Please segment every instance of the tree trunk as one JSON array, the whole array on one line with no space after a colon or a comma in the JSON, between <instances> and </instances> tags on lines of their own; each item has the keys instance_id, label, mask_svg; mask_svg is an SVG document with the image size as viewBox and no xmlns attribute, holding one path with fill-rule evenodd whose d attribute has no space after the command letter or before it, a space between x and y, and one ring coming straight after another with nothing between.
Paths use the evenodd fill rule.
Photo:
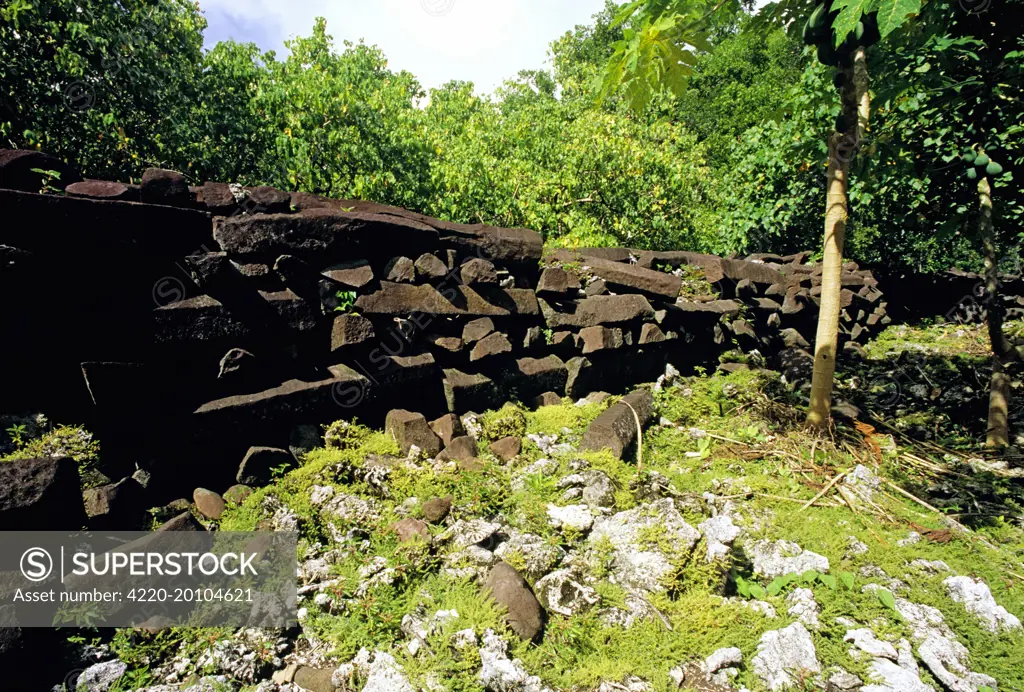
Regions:
<instances>
[{"instance_id":1,"label":"tree trunk","mask_svg":"<svg viewBox=\"0 0 1024 692\"><path fill-rule=\"evenodd\" d=\"M866 52L862 46L855 52L852 67L843 68L844 84L841 94L841 111L848 126L845 132L834 131L829 140L829 154L823 264L819 316L815 346L815 358L807 423L808 427L820 429L829 427L835 363L838 350L838 333L841 304L843 255L848 214L848 180L850 163L866 130L870 113Z\"/></svg>"},{"instance_id":2,"label":"tree trunk","mask_svg":"<svg viewBox=\"0 0 1024 692\"><path fill-rule=\"evenodd\" d=\"M1004 316L999 290L997 251L994 233L991 186L987 176L983 176L979 182L978 189L980 204L979 229L983 247L986 288L986 310L988 330L993 354L986 447L1001 448L1009 445L1008 413L1011 383L1007 368L1014 359L1014 351L1002 329Z\"/></svg>"}]
</instances>

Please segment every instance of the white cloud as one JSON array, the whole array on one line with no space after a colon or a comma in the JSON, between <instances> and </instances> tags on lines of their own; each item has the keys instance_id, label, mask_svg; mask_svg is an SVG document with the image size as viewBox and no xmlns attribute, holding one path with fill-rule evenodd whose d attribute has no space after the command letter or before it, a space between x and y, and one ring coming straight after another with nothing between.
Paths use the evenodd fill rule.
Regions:
<instances>
[{"instance_id":1,"label":"white cloud","mask_svg":"<svg viewBox=\"0 0 1024 692\"><path fill-rule=\"evenodd\" d=\"M339 45L344 40L365 40L382 48L392 69L411 71L428 89L454 79L474 81L478 92L490 92L521 69L544 67L549 43L577 24L586 23L605 6L602 0L244 0L199 0L210 24L206 33L208 46L226 38L257 43L262 50L276 49L282 55L284 39L310 33L316 16L326 17L328 29Z\"/></svg>"}]
</instances>

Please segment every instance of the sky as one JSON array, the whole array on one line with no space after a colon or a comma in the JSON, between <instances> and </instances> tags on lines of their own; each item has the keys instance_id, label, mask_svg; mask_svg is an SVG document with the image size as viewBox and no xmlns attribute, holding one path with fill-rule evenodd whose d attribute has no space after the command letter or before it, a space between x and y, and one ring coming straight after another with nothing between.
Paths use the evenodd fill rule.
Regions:
<instances>
[{"instance_id":1,"label":"sky","mask_svg":"<svg viewBox=\"0 0 1024 692\"><path fill-rule=\"evenodd\" d=\"M456 79L474 82L478 93L490 93L506 79L513 77L521 70L545 67L549 43L578 24L589 24L591 17L603 8L605 0L199 0L209 25L204 37L208 48L225 39L255 43L263 50L275 49L282 58L286 38L310 34L316 17L326 17L328 31L340 47L343 40L364 40L381 48L394 71L408 70L428 89Z\"/></svg>"}]
</instances>

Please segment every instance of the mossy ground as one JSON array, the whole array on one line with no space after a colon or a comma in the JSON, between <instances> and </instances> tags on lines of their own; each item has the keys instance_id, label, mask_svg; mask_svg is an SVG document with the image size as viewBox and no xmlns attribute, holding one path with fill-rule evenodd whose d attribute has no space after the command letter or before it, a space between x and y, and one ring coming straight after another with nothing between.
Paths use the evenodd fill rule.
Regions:
<instances>
[{"instance_id":1,"label":"mossy ground","mask_svg":"<svg viewBox=\"0 0 1024 692\"><path fill-rule=\"evenodd\" d=\"M821 664L863 674L866 664L850 657L839 615L870 624L880 636L909 637L908 625L875 595L861 590L870 581L860 571L869 564L908 584L901 596L938 608L972 654L971 668L997 678L1001 690L1024 692L1024 635L992 635L945 593L943 574L929 575L909 566L917 558L946 561L953 573L984 579L1000 605L1024 619L1024 539L1020 481L976 472L946 455L904 439L842 427L829 437L812 438L800 430L801 415L775 374L741 370L729 375L691 377L657 394L658 415L673 423L645 431L642 460L618 460L605 453L555 455L558 473L528 476L522 485L514 482L523 467L543 457L536 443L525 441L521 457L509 467L483 452L483 470L425 473L396 465L382 487L370 484L359 471L369 457L394 457L399 451L390 437L356 426L332 437L332 447L310 453L302 466L226 513L221 530L255 530L267 498L274 498L300 516L300 558L312 543L330 544L330 534L309 502L312 485L332 485L336 491L375 499L380 519L359 527L367 537L367 549L349 552L333 569L345 607L317 606L308 600L307 630L331 646L338 662L349 660L361 647L390 649L413 684L421 688L430 674L451 690L478 690L479 655L474 647L456 653L447 642L453 631L494 629L513 643L510 653L547 684L559 690L585 690L635 674L661 690L676 689L668 674L674 666L702 659L721 647L739 646L749 667L762 633L789 625L784 590L764 597L779 613L775 620L722 597L736 597L737 579L757 582L742 547L760 538L787 539L829 558L832 573L853 583L811 583L823 626L812 635ZM665 592L649 597L661 616L625 629L604 624L594 609L569 618L551 614L541 643L521 643L505 625L500 609L472 582L443 575L442 558L422 544L400 544L389 527L407 511L419 517L424 500L452 495L454 519L499 518L513 529L536 534L570 551L583 537L553 528L545 514L548 503L565 504L555 482L569 472L569 461L581 458L609 474L616 488L616 512L643 504L634 489L654 472L666 477L680 497L698 498L707 492L735 498L748 522L728 565L707 565L701 542L692 553L674 556L675 571ZM802 509L833 477L861 463L931 504L962 490L968 498L981 484L1000 484L1000 502L984 505L972 522L947 503L946 510L972 526L970 532L950 531L950 521L886 485L875 495L875 506L848 507L834 489L813 507ZM576 443L585 428L610 402L579 407L568 402L534 411L509 406L481 417L488 441L510 434L559 434L559 442ZM230 633L222 630L173 630L152 637L120 632L115 649L141 678L149 665L181 647L193 654ZM426 638L428 652L413 656L399 642L402 616L419 611L457 610L459 616ZM397 580L356 598L360 569L379 556L397 570ZM604 606L622 604L624 592L604 579L596 584ZM747 666L736 681L755 691L762 688ZM870 351L877 355L897 342L888 332ZM913 529L926 537L916 544L898 545ZM935 466L930 471L907 461L908 453ZM684 515L694 526L707 516L693 509ZM851 536L868 547L861 555L850 551ZM899 333L900 343L912 343L914 333ZM922 680L939 686L922 667Z\"/></svg>"},{"instance_id":2,"label":"mossy ground","mask_svg":"<svg viewBox=\"0 0 1024 692\"><path fill-rule=\"evenodd\" d=\"M866 346L867 358L862 361L847 361L838 365L837 378L839 392L862 408L869 423L879 420L901 433L906 433L917 439L926 439L957 450L975 450L984 440L987 423L988 392L991 375L991 350L986 326L934 321L926 321L918 325L892 325ZM1011 430L1015 437L1024 434L1024 392L1018 367L1010 366L1013 386L1009 411ZM1004 332L1016 340L1024 332L1024 321L1016 320L1004 324ZM1023 436L1013 444L1024 442Z\"/></svg>"}]
</instances>

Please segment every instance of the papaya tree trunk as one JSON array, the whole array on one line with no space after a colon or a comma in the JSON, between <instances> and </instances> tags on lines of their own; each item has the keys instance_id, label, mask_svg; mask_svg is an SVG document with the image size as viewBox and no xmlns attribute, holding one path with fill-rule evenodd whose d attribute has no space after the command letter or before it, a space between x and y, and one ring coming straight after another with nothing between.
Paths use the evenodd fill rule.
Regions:
<instances>
[{"instance_id":1,"label":"papaya tree trunk","mask_svg":"<svg viewBox=\"0 0 1024 692\"><path fill-rule=\"evenodd\" d=\"M851 161L866 130L870 113L870 101L865 47L860 47L854 53L852 66L843 68L844 79L841 94L841 118L846 130L833 132L829 139L829 153L823 261L819 316L815 345L815 356L807 424L811 428L827 428L830 420L835 363L838 351L839 318L841 310L842 272L846 225L848 217L848 180Z\"/></svg>"},{"instance_id":2,"label":"papaya tree trunk","mask_svg":"<svg viewBox=\"0 0 1024 692\"><path fill-rule=\"evenodd\" d=\"M978 189L980 205L979 228L983 249L986 289L986 310L988 331L993 355L986 446L994 449L1009 446L1009 428L1008 424L1011 383L1007 369L1014 357L1015 352L1003 331L1004 313L999 291L998 264L993 219L993 204L990 181L986 175L979 180Z\"/></svg>"}]
</instances>

